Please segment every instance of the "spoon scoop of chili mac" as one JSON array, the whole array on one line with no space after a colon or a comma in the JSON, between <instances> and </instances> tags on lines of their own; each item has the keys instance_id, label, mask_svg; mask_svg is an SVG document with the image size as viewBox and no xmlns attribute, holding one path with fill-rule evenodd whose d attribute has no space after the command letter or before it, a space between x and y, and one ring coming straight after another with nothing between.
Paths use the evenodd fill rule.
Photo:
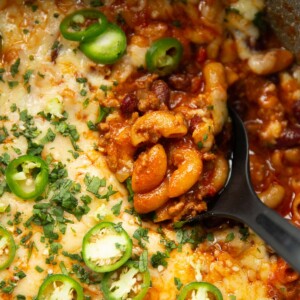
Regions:
<instances>
[{"instance_id":1,"label":"spoon scoop of chili mac","mask_svg":"<svg viewBox=\"0 0 300 300\"><path fill-rule=\"evenodd\" d=\"M216 199L212 202L208 203L209 207L208 211L197 216L197 220L202 220L209 217L224 217L234 219L245 223L250 227L299 273L300 271L300 230L295 227L273 210L263 204L254 191L251 183L249 170L248 143L247 134L242 121L238 115L234 110L230 109L230 113L233 124L233 144L231 172L226 186Z\"/></svg>"}]
</instances>

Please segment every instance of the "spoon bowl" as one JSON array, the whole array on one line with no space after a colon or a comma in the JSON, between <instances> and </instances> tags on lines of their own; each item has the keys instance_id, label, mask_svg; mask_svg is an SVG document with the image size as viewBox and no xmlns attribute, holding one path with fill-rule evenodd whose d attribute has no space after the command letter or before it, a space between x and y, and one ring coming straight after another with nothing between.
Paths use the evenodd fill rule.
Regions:
<instances>
[{"instance_id":1,"label":"spoon bowl","mask_svg":"<svg viewBox=\"0 0 300 300\"><path fill-rule=\"evenodd\" d=\"M246 130L241 119L233 109L229 108L230 113L233 124L233 141L232 162L231 171L226 186L214 201L209 202L207 211L197 216L198 221L213 217L223 217L233 219L245 223L251 228L300 274L300 230L295 227L273 210L263 204L256 194L251 184L249 168L249 158L248 154L249 148Z\"/></svg>"}]
</instances>

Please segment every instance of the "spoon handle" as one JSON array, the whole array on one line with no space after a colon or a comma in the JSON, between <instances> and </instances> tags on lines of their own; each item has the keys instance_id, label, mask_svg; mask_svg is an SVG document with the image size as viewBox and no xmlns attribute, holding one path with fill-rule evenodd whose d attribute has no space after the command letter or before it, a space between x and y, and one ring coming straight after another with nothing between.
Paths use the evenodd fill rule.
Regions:
<instances>
[{"instance_id":1,"label":"spoon handle","mask_svg":"<svg viewBox=\"0 0 300 300\"><path fill-rule=\"evenodd\" d=\"M260 236L283 258L297 271L300 273L300 230L291 224L285 219L281 217L278 213L261 203L257 196L252 193L252 195L248 197L254 197L257 199L252 199L252 214L245 213L242 218L244 222L245 222Z\"/></svg>"},{"instance_id":2,"label":"spoon handle","mask_svg":"<svg viewBox=\"0 0 300 300\"><path fill-rule=\"evenodd\" d=\"M202 215L202 218L211 216L220 217L229 217L244 222L250 227L300 274L300 230L295 227L273 210L263 204L256 194L252 186L249 169L248 143L246 131L241 120L235 111L230 109L231 116L232 116L235 140L234 141L233 160L230 179L227 185L213 205L213 206L207 213Z\"/></svg>"},{"instance_id":3,"label":"spoon handle","mask_svg":"<svg viewBox=\"0 0 300 300\"><path fill-rule=\"evenodd\" d=\"M263 204L254 191L250 181L250 175L248 174L245 176L241 176L237 178L231 188L224 192L223 197L229 199L229 201L219 201L211 212L212 215L218 216L229 217L244 222L266 242L270 246L274 249L276 253L289 263L296 271L300 273L300 230L294 226L272 209Z\"/></svg>"},{"instance_id":4,"label":"spoon handle","mask_svg":"<svg viewBox=\"0 0 300 300\"><path fill-rule=\"evenodd\" d=\"M215 207L209 212L209 216L229 217L245 223L265 241L269 245L274 249L276 253L289 263L299 274L300 272L300 230L294 226L272 209L263 204L251 187L250 182L246 183L244 177L239 180L243 182L238 187L239 192L235 191L232 188L224 198L231 199L227 203L222 201L217 202Z\"/></svg>"}]
</instances>

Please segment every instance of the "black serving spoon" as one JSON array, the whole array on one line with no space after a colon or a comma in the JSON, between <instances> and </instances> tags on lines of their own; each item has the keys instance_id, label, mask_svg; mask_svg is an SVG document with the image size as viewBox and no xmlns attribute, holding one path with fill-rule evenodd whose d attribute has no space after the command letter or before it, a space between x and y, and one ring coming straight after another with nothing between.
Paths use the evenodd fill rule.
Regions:
<instances>
[{"instance_id":1,"label":"black serving spoon","mask_svg":"<svg viewBox=\"0 0 300 300\"><path fill-rule=\"evenodd\" d=\"M209 202L207 211L197 216L196 219L201 221L210 217L223 217L237 220L247 224L251 228L284 259L297 271L300 273L300 230L295 227L273 210L263 204L254 191L251 183L249 170L248 143L247 134L242 121L238 115L233 109L229 108L230 113L233 124L233 139L232 164L228 182L223 190L214 201Z\"/></svg>"}]
</instances>

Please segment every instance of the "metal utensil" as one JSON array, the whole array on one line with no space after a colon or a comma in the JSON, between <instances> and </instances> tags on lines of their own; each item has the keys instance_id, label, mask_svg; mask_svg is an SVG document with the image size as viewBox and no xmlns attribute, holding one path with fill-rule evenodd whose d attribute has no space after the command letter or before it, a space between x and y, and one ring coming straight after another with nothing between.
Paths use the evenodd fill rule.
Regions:
<instances>
[{"instance_id":1,"label":"metal utensil","mask_svg":"<svg viewBox=\"0 0 300 300\"><path fill-rule=\"evenodd\" d=\"M245 128L242 121L238 115L234 110L230 109L231 119L232 117L234 136L232 166L228 182L224 189L214 201L208 203L209 208L207 212L201 214L196 217L197 221L212 217L224 217L237 220L247 224L282 257L296 270L300 273L300 230L295 227L273 210L263 204L254 191L250 180L248 151L249 149L247 135Z\"/></svg>"},{"instance_id":2,"label":"metal utensil","mask_svg":"<svg viewBox=\"0 0 300 300\"><path fill-rule=\"evenodd\" d=\"M284 46L292 52L294 53L299 63L300 60L300 0L266 0L266 9L268 20L274 31L277 36L282 44Z\"/></svg>"}]
</instances>

